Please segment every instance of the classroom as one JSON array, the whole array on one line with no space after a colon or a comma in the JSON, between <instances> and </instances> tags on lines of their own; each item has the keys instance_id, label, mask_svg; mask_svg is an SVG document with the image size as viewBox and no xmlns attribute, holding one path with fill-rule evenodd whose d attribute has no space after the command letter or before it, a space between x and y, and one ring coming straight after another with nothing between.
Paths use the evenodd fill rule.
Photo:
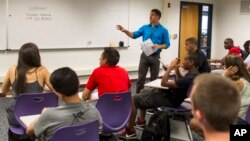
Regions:
<instances>
[{"instance_id":1,"label":"classroom","mask_svg":"<svg viewBox=\"0 0 250 141\"><path fill-rule=\"evenodd\" d=\"M129 128L131 123L136 124L131 119L134 115L138 123L140 120L140 112L133 112L138 109L153 109L153 113L147 112L146 117L147 124L156 111L165 111L159 108L145 108L140 101L144 99L136 94L144 94L143 90L138 87L146 88L151 87L161 92L162 86L165 92L173 88L178 88L179 81L172 78L178 77L176 68L182 67L189 75L200 71L200 64L196 71L191 67L196 67L196 60L200 61L205 60L211 70L206 72L218 73L231 79L235 82L244 78L240 91L244 88L245 100L240 102L246 104L250 105L250 91L246 92L249 88L244 86L249 84L250 78L245 72L250 71L250 63L249 50L244 49L246 45L250 47L250 0L119 0L22 0L0 0L0 113L0 117L5 120L0 121L0 141L8 140L9 125L6 113L6 108L13 96L11 92L6 95L1 91L6 92L3 85L10 68L18 64L21 47L28 43L35 43L29 46L37 46L41 60L41 65L46 68L41 70L43 74L61 73L59 68L63 68L73 76L76 74L79 84L78 92L81 99L91 103L93 97L95 105L100 97L101 93L97 83L107 79L105 77L108 72L96 82L93 73L102 65L102 59L106 59L106 63L113 60L106 56L112 55L116 57L119 56L117 62L119 67L126 71L126 79L129 78L129 83L124 90L129 91L132 99L131 115L127 118L128 125L118 131L112 132L117 139L121 130ZM159 23L168 30L161 39L166 35L167 41L159 43L153 39L160 32L155 32L147 38L152 38L154 52L146 57L153 56L158 61L157 76L154 73L154 68L147 66L147 68L141 68L141 61L143 60L141 47L147 32L141 33L143 26L151 23L152 13L159 17ZM170 117L170 124L171 128L170 141L181 140L190 141L200 140L191 135L194 131L193 127L190 122L190 115L194 112L190 107L188 120L181 120ZM35 78L38 82L44 82L48 89L54 88L54 84L49 76L40 81L39 74L39 70L34 69L36 73ZM196 44L197 49L202 53L205 58L199 58L195 60L192 51L187 49L190 44ZM194 80L185 91L189 96L195 97L193 85L201 81L194 79L197 75L192 75ZM241 56L244 60L239 59L242 64L248 67L242 67L233 65L239 57L233 58L235 54ZM136 140L142 140L143 128L138 130L135 126L136 134ZM111 77L116 77L116 82L120 83L122 79L110 71ZM232 76L242 70L244 73L236 78ZM16 73L14 70L14 79L11 78L8 82L16 81ZM147 83L156 79L158 86L154 87L155 83ZM193 102L191 97L191 104L189 99L185 99L191 107ZM156 11L150 11L157 8L161 13L160 17ZM186 63L186 65L193 65L184 67L186 59L193 63ZM231 43L234 50L226 45ZM224 78L209 77L214 80ZM186 73L181 72L180 74L185 77ZM107 83L105 87L112 89ZM249 107L245 105L245 112ZM225 80L225 85L230 83ZM116 86L110 81L110 85ZM12 82L10 89L14 86ZM161 67L166 64L166 68ZM90 93L95 93L95 97ZM246 53L246 57L242 56ZM246 121L249 125L250 121ZM111 50L105 48L112 48ZM239 117L241 113L241 106Z\"/></svg>"}]
</instances>

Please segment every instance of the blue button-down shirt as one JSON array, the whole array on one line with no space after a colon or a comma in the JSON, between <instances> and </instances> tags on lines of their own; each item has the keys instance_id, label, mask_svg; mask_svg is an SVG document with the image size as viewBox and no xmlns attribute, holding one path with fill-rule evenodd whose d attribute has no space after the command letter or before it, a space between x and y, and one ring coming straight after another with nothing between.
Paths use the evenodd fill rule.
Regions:
<instances>
[{"instance_id":1,"label":"blue button-down shirt","mask_svg":"<svg viewBox=\"0 0 250 141\"><path fill-rule=\"evenodd\" d=\"M151 24L148 24L143 26L137 31L133 32L133 38L135 39L142 36L143 41L148 40L146 39L151 39L154 44L163 45L161 44L166 44L167 49L170 45L169 33L168 30L159 23L159 24L155 25L157 26L152 27ZM161 49L158 50L158 51L153 54L159 54L161 51Z\"/></svg>"}]
</instances>

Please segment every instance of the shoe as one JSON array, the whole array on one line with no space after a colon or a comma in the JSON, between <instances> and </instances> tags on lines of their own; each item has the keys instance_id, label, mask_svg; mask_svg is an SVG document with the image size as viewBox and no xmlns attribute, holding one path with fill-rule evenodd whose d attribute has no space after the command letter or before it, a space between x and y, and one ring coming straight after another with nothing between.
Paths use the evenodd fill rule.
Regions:
<instances>
[{"instance_id":1,"label":"shoe","mask_svg":"<svg viewBox=\"0 0 250 141\"><path fill-rule=\"evenodd\" d=\"M125 130L124 128L124 130L120 132L119 137L119 138L130 139L136 139L136 133L134 127L133 129L129 129L127 126Z\"/></svg>"},{"instance_id":2,"label":"shoe","mask_svg":"<svg viewBox=\"0 0 250 141\"><path fill-rule=\"evenodd\" d=\"M146 120L142 121L138 116L137 121L135 124L137 124L135 126L141 129L143 129L144 128L146 124Z\"/></svg>"},{"instance_id":3,"label":"shoe","mask_svg":"<svg viewBox=\"0 0 250 141\"><path fill-rule=\"evenodd\" d=\"M149 111L148 109L146 113L150 115L152 115L159 110L155 109L149 109Z\"/></svg>"}]
</instances>

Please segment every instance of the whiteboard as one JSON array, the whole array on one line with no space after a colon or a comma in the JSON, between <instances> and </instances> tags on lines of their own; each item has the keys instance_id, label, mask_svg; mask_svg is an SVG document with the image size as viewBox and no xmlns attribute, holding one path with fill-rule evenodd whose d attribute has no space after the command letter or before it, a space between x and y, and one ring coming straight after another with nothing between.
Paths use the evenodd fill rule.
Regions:
<instances>
[{"instance_id":1,"label":"whiteboard","mask_svg":"<svg viewBox=\"0 0 250 141\"><path fill-rule=\"evenodd\" d=\"M7 43L9 49L19 49L21 45L27 42L33 42L37 44L40 49L71 48L83 48L106 47L113 43L118 46L119 41L123 41L125 46L129 45L127 36L126 36L116 29L116 25L120 24L127 28L129 27L129 14L130 0L8 0L8 27ZM5 48L0 41L1 49L5 49ZM1 28L5 26L0 25Z\"/></svg>"},{"instance_id":2,"label":"whiteboard","mask_svg":"<svg viewBox=\"0 0 250 141\"><path fill-rule=\"evenodd\" d=\"M6 0L0 0L0 50L5 49L6 49L7 45L6 42L7 44L7 38L6 40L7 34L6 36L7 31L6 31L7 29L6 24L7 26L6 17Z\"/></svg>"}]
</instances>

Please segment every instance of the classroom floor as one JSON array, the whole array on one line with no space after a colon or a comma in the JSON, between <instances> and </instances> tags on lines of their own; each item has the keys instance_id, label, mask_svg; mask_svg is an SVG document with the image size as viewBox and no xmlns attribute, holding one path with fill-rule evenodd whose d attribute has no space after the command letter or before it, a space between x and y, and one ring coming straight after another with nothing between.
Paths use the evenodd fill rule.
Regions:
<instances>
[{"instance_id":1,"label":"classroom floor","mask_svg":"<svg viewBox=\"0 0 250 141\"><path fill-rule=\"evenodd\" d=\"M5 98L1 97L0 100L0 141L7 141L8 139L7 133L8 129L8 124L6 116L6 114L5 110L9 103L10 99L11 98ZM185 125L183 121L173 120L169 121L171 122L171 141L189 141L189 140L186 129ZM135 83L132 83L132 86L131 91L133 95L135 92ZM138 139L139 139L142 132L141 130L137 130L137 135ZM148 120L150 117L151 116L147 114L146 118L148 122ZM140 141L138 140L128 140L131 141ZM113 139L110 139L110 141L113 141Z\"/></svg>"}]
</instances>

